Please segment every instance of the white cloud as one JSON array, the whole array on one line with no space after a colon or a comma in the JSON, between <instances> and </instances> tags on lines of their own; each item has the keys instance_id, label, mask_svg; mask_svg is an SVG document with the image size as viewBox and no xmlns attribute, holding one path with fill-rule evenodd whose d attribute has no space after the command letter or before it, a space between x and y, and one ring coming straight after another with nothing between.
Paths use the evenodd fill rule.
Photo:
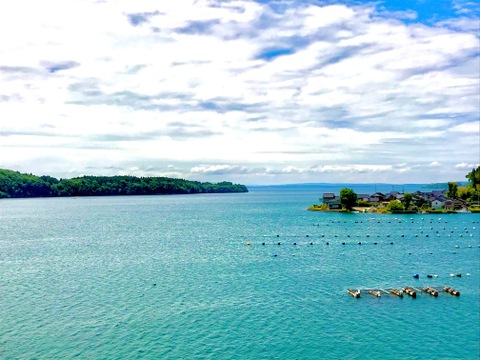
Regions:
<instances>
[{"instance_id":1,"label":"white cloud","mask_svg":"<svg viewBox=\"0 0 480 360\"><path fill-rule=\"evenodd\" d=\"M73 1L48 0L41 2L22 0L0 5L0 33L13 35L0 37L0 167L12 167L22 171L48 173L59 176L73 166L78 173L122 172L136 174L190 176L216 176L234 174L248 181L316 180L319 175L328 175L332 181L343 181L353 174L383 174L385 180L397 181L399 174L405 174L406 181L437 181L437 159L459 159L470 165L479 158L479 100L478 38L472 30L472 18L459 17L429 25L414 22L417 15L414 11L388 12L371 4L353 7L342 4L325 6L289 1L272 5L243 0L224 2L210 0L162 2L140 1ZM454 163L442 160L442 167L453 169L443 174L444 178L459 176ZM174 168L147 166L144 161L173 163Z\"/></svg>"},{"instance_id":2,"label":"white cloud","mask_svg":"<svg viewBox=\"0 0 480 360\"><path fill-rule=\"evenodd\" d=\"M464 163L460 163L455 165L455 168L459 170L463 170L468 171L479 166L480 166L480 164L476 164L470 163L472 164Z\"/></svg>"},{"instance_id":3,"label":"white cloud","mask_svg":"<svg viewBox=\"0 0 480 360\"><path fill-rule=\"evenodd\" d=\"M452 132L465 133L475 134L479 132L480 130L480 122L478 121L472 121L474 122L469 122L461 123L457 125L452 127L451 130ZM480 139L479 141L479 147L480 145Z\"/></svg>"}]
</instances>

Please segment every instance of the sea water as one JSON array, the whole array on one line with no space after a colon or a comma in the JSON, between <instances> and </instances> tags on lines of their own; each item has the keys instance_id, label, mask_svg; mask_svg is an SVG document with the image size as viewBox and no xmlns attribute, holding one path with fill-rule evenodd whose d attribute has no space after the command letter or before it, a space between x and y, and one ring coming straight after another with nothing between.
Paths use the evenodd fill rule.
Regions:
<instances>
[{"instance_id":1,"label":"sea water","mask_svg":"<svg viewBox=\"0 0 480 360\"><path fill-rule=\"evenodd\" d=\"M338 188L255 188L245 194L222 194L116 197L94 197L0 200L0 358L5 359L124 359L462 359L479 359L479 301L480 217L474 214L434 215L423 214L405 215L350 214L311 212L305 209L316 202L324 190L336 192ZM421 288L426 285L441 289L445 284L461 291L459 298L440 291L438 298L420 292L416 299L406 296L402 299L385 293L378 299L364 289L386 289L410 286ZM347 294L348 288L364 290L358 300ZM427 278L428 273L439 277Z\"/></svg>"}]
</instances>

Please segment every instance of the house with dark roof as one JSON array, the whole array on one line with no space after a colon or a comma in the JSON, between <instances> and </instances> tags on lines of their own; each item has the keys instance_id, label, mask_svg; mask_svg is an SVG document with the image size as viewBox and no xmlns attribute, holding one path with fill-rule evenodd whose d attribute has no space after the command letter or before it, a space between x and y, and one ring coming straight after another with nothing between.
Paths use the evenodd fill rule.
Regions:
<instances>
[{"instance_id":1,"label":"house with dark roof","mask_svg":"<svg viewBox=\"0 0 480 360\"><path fill-rule=\"evenodd\" d=\"M380 192L376 192L375 194L371 195L371 197L375 197L379 199L379 201L381 201L385 200L385 196L386 198L385 194L384 194Z\"/></svg>"},{"instance_id":2,"label":"house with dark roof","mask_svg":"<svg viewBox=\"0 0 480 360\"><path fill-rule=\"evenodd\" d=\"M371 196L368 194L357 194L357 200L369 201L368 200L368 198Z\"/></svg>"},{"instance_id":3,"label":"house with dark roof","mask_svg":"<svg viewBox=\"0 0 480 360\"><path fill-rule=\"evenodd\" d=\"M328 207L330 210L337 209L342 209L342 205L340 201L340 197L335 195L334 193L324 193L322 197L322 199L323 203L328 205Z\"/></svg>"},{"instance_id":4,"label":"house with dark roof","mask_svg":"<svg viewBox=\"0 0 480 360\"><path fill-rule=\"evenodd\" d=\"M336 199L330 201L327 203L330 210L340 210L342 209L342 205L339 197L334 198Z\"/></svg>"},{"instance_id":5,"label":"house with dark roof","mask_svg":"<svg viewBox=\"0 0 480 360\"><path fill-rule=\"evenodd\" d=\"M386 194L385 195L385 199L383 200L390 201L398 199L398 195L404 195L397 191L392 191Z\"/></svg>"},{"instance_id":6,"label":"house with dark roof","mask_svg":"<svg viewBox=\"0 0 480 360\"><path fill-rule=\"evenodd\" d=\"M329 201L335 199L335 194L333 193L324 193L322 197L323 202Z\"/></svg>"}]
</instances>

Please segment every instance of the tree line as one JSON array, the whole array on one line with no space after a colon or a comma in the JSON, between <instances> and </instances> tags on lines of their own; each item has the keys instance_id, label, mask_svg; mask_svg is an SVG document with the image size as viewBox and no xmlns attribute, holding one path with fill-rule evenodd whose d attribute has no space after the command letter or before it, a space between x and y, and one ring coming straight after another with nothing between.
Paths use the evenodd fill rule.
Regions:
<instances>
[{"instance_id":1,"label":"tree line","mask_svg":"<svg viewBox=\"0 0 480 360\"><path fill-rule=\"evenodd\" d=\"M57 179L47 175L37 176L4 169L0 169L0 198L56 197L75 196L102 196L125 195L149 195L172 194L219 193L248 192L247 186L228 182L213 183L193 181L163 177L105 176L86 176L69 179Z\"/></svg>"}]
</instances>

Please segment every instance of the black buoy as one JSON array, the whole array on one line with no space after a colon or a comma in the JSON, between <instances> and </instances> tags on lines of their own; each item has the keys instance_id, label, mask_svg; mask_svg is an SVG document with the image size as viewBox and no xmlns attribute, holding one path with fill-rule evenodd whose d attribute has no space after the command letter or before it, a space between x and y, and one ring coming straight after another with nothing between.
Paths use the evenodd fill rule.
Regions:
<instances>
[{"instance_id":1,"label":"black buoy","mask_svg":"<svg viewBox=\"0 0 480 360\"><path fill-rule=\"evenodd\" d=\"M374 242L374 245L377 245L377 242Z\"/></svg>"},{"instance_id":2,"label":"black buoy","mask_svg":"<svg viewBox=\"0 0 480 360\"><path fill-rule=\"evenodd\" d=\"M278 245L281 245L280 241L279 243L278 241Z\"/></svg>"},{"instance_id":3,"label":"black buoy","mask_svg":"<svg viewBox=\"0 0 480 360\"><path fill-rule=\"evenodd\" d=\"M264 241L263 243L262 241L262 245L265 245Z\"/></svg>"},{"instance_id":4,"label":"black buoy","mask_svg":"<svg viewBox=\"0 0 480 360\"><path fill-rule=\"evenodd\" d=\"M156 283L154 283L153 286L156 286Z\"/></svg>"},{"instance_id":5,"label":"black buoy","mask_svg":"<svg viewBox=\"0 0 480 360\"><path fill-rule=\"evenodd\" d=\"M342 245L345 245L345 242L342 242Z\"/></svg>"},{"instance_id":6,"label":"black buoy","mask_svg":"<svg viewBox=\"0 0 480 360\"><path fill-rule=\"evenodd\" d=\"M329 242L326 242L326 245L329 245Z\"/></svg>"},{"instance_id":7,"label":"black buoy","mask_svg":"<svg viewBox=\"0 0 480 360\"><path fill-rule=\"evenodd\" d=\"M361 245L362 243L363 242L358 242L358 245Z\"/></svg>"}]
</instances>

